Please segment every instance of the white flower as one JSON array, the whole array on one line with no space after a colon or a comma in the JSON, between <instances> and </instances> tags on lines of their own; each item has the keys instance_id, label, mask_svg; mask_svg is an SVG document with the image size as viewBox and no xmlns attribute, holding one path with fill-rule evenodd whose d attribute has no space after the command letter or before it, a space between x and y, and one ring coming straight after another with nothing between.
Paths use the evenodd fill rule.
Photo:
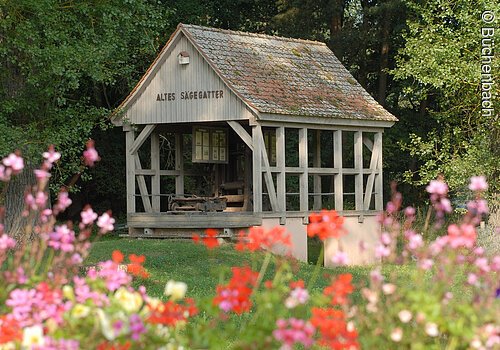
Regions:
<instances>
[{"instance_id":1,"label":"white flower","mask_svg":"<svg viewBox=\"0 0 500 350\"><path fill-rule=\"evenodd\" d=\"M29 327L25 327L23 330L22 348L25 349L30 349L34 346L43 346L44 344L43 328L39 325L34 325L36 326Z\"/></svg>"},{"instance_id":2,"label":"white flower","mask_svg":"<svg viewBox=\"0 0 500 350\"><path fill-rule=\"evenodd\" d=\"M187 284L183 282L177 282L173 280L169 280L166 284L164 293L166 296L170 296L171 300L176 300L183 299L186 293L187 289Z\"/></svg>"},{"instance_id":3,"label":"white flower","mask_svg":"<svg viewBox=\"0 0 500 350\"><path fill-rule=\"evenodd\" d=\"M83 318L89 315L90 311L90 309L89 307L82 304L76 304L73 308L71 314L74 318Z\"/></svg>"},{"instance_id":4,"label":"white flower","mask_svg":"<svg viewBox=\"0 0 500 350\"><path fill-rule=\"evenodd\" d=\"M403 310L398 313L398 316L402 323L408 323L412 318L412 313L410 311L406 310Z\"/></svg>"},{"instance_id":5,"label":"white flower","mask_svg":"<svg viewBox=\"0 0 500 350\"><path fill-rule=\"evenodd\" d=\"M120 287L114 295L114 299L118 302L123 309L130 313L138 312L142 305L143 301L141 294L134 292L129 292L125 287Z\"/></svg>"},{"instance_id":6,"label":"white flower","mask_svg":"<svg viewBox=\"0 0 500 350\"><path fill-rule=\"evenodd\" d=\"M437 325L437 324L430 322L431 323L426 323L425 328L425 330L426 334L432 337L435 337L439 335L439 331Z\"/></svg>"},{"instance_id":7,"label":"white flower","mask_svg":"<svg viewBox=\"0 0 500 350\"><path fill-rule=\"evenodd\" d=\"M104 336L107 340L114 340L115 338L115 333L111 325L110 319L108 317L102 309L97 309L97 315L99 319L99 323L101 328L101 331Z\"/></svg>"},{"instance_id":8,"label":"white flower","mask_svg":"<svg viewBox=\"0 0 500 350\"><path fill-rule=\"evenodd\" d=\"M395 285L390 283L385 283L387 284L383 284L382 289L384 293L384 294L389 295L393 294L395 292L396 288L396 286Z\"/></svg>"},{"instance_id":9,"label":"white flower","mask_svg":"<svg viewBox=\"0 0 500 350\"><path fill-rule=\"evenodd\" d=\"M403 330L401 328L397 327L392 331L390 336L391 338L394 342L400 342L403 336Z\"/></svg>"}]
</instances>

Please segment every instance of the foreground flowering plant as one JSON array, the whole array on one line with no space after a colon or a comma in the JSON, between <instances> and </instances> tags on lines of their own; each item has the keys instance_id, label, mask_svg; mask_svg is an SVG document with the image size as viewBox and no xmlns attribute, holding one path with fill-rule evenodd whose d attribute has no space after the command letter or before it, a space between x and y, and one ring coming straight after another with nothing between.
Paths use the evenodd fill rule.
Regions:
<instances>
[{"instance_id":1,"label":"foreground flowering plant","mask_svg":"<svg viewBox=\"0 0 500 350\"><path fill-rule=\"evenodd\" d=\"M16 241L0 229L0 349L224 349L361 349L413 348L418 349L494 349L500 346L499 327L495 317L498 311L498 276L500 257L486 257L483 250L476 246L476 227L488 209L480 194L488 187L483 177L472 178L470 188L477 196L468 204L468 213L460 223L448 226L446 235L426 244L425 236L414 227L415 211L412 207L401 210L402 196L396 192L380 220L383 230L376 253L384 264L374 268L367 280L355 286L352 275L331 270L321 276L324 288L317 286L320 270L319 263L307 281L297 279L297 263L289 257L292 239L282 226L267 230L257 226L238 235L235 250L252 254L252 264L220 269L219 282L212 295L197 301L185 297L188 287L185 283L171 280L166 283L164 295L159 298L149 296L144 286L136 287L150 275L145 266L145 257L132 254L126 257L119 251L111 252L111 259L84 269L82 265L89 252L92 232L98 231L97 237L113 230L114 221L109 211L98 216L89 205L82 210L79 224L57 222L57 216L72 204L67 192L61 191L52 207L48 206L47 184L53 164L59 160L60 154L52 147L45 154L42 166L35 171L37 185L25 193L26 209L23 214L34 226L28 227L24 236L33 240ZM339 239L346 234L341 217L334 211L325 211L311 215L307 235L321 239ZM438 226L451 209L445 182L436 180L428 186ZM6 182L23 170L24 163L18 152L1 160L0 181ZM194 241L212 250L219 246L218 231L208 229L204 236L194 235ZM101 159L90 140L84 153L83 165L92 166ZM391 273L391 267L403 264L408 267L409 279ZM347 255L340 250L332 259L337 266L347 263ZM362 301L354 306L351 299L353 293L360 293ZM452 292L458 284L464 295L456 295Z\"/></svg>"}]
</instances>

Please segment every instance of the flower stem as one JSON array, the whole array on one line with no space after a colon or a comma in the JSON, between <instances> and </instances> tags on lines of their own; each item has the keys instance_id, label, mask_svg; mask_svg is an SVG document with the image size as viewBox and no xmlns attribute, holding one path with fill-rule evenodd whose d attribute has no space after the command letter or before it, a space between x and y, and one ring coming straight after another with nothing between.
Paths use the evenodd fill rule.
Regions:
<instances>
[{"instance_id":1,"label":"flower stem","mask_svg":"<svg viewBox=\"0 0 500 350\"><path fill-rule=\"evenodd\" d=\"M260 271L255 285L253 289L252 294L256 292L258 289L264 277L266 271L270 262L271 257L271 253L269 252L267 252L263 263Z\"/></svg>"},{"instance_id":2,"label":"flower stem","mask_svg":"<svg viewBox=\"0 0 500 350\"><path fill-rule=\"evenodd\" d=\"M323 244L319 255L318 258L315 268L307 286L310 290L313 287L318 277L322 261L323 261L324 257L324 244Z\"/></svg>"}]
</instances>

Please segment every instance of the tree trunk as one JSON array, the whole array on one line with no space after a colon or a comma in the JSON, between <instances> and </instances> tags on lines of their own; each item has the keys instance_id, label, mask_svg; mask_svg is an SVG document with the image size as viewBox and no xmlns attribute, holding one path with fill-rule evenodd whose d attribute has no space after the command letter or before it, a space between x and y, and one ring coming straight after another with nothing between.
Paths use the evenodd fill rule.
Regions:
<instances>
[{"instance_id":1,"label":"tree trunk","mask_svg":"<svg viewBox=\"0 0 500 350\"><path fill-rule=\"evenodd\" d=\"M344 14L344 0L333 0L331 6L330 29L330 46L340 60L342 60L343 53L341 49L341 46L336 43L336 36L341 32L343 24Z\"/></svg>"},{"instance_id":2,"label":"tree trunk","mask_svg":"<svg viewBox=\"0 0 500 350\"><path fill-rule=\"evenodd\" d=\"M20 174L12 177L11 180L7 185L5 193L5 232L9 235L17 240L18 242L31 239L33 222L29 223L27 218L22 216L25 206L24 195L25 197L26 190L32 187L36 184L36 179L33 171L34 169L33 165L28 163Z\"/></svg>"},{"instance_id":3,"label":"tree trunk","mask_svg":"<svg viewBox=\"0 0 500 350\"><path fill-rule=\"evenodd\" d=\"M379 81L378 92L378 101L382 106L386 106L387 83L389 63L389 52L390 44L389 46L390 34L390 16L387 7L382 16L382 25L381 42L380 65Z\"/></svg>"}]
</instances>

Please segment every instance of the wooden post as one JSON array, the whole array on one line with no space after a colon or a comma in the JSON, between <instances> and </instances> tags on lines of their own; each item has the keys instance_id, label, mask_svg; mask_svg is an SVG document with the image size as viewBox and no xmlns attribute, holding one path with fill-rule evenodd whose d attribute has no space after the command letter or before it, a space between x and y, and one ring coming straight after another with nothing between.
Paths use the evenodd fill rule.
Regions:
<instances>
[{"instance_id":1,"label":"wooden post","mask_svg":"<svg viewBox=\"0 0 500 350\"><path fill-rule=\"evenodd\" d=\"M369 210L371 202L373 191L374 182L378 172L378 158L380 155L380 150L378 147L374 147L373 143L367 139L371 145L371 149L372 153L370 163L370 170L371 172L368 177L365 191L364 202L364 210ZM366 144L364 140L365 145L368 147L367 142Z\"/></svg>"},{"instance_id":2,"label":"wooden post","mask_svg":"<svg viewBox=\"0 0 500 350\"><path fill-rule=\"evenodd\" d=\"M261 163L262 159L261 143L259 140L259 136L257 126L252 126L252 135L253 153L252 157L253 161L252 163L253 167L253 209L256 214L262 212L262 167Z\"/></svg>"},{"instance_id":3,"label":"wooden post","mask_svg":"<svg viewBox=\"0 0 500 350\"><path fill-rule=\"evenodd\" d=\"M359 211L363 210L363 154L363 148L362 133L363 132L359 131L354 133L354 166L357 171L355 178L355 210Z\"/></svg>"},{"instance_id":4,"label":"wooden post","mask_svg":"<svg viewBox=\"0 0 500 350\"><path fill-rule=\"evenodd\" d=\"M154 172L151 181L151 200L152 208L153 212L158 213L160 212L160 149L159 134L157 130L154 130L151 135L151 168Z\"/></svg>"},{"instance_id":5,"label":"wooden post","mask_svg":"<svg viewBox=\"0 0 500 350\"><path fill-rule=\"evenodd\" d=\"M184 170L183 147L183 137L182 133L175 133L175 168L178 173L175 178L175 186L176 196L184 195Z\"/></svg>"},{"instance_id":6,"label":"wooden post","mask_svg":"<svg viewBox=\"0 0 500 350\"><path fill-rule=\"evenodd\" d=\"M152 212L152 211L151 200L150 202L148 191L145 180L144 175L137 175L137 180L140 193L144 208L146 212ZM142 170L142 168L139 156L137 153L132 157L134 157L135 165L136 170Z\"/></svg>"},{"instance_id":7,"label":"wooden post","mask_svg":"<svg viewBox=\"0 0 500 350\"><path fill-rule=\"evenodd\" d=\"M304 212L308 212L308 163L307 132L307 128L300 128L299 131L299 166L301 169L301 174L299 179L300 197L300 211Z\"/></svg>"},{"instance_id":8,"label":"wooden post","mask_svg":"<svg viewBox=\"0 0 500 350\"><path fill-rule=\"evenodd\" d=\"M334 168L338 169L338 173L334 177L334 182L335 204L335 210L339 211L343 211L343 172L342 149L342 130L337 130L333 132L334 142L333 141L334 147Z\"/></svg>"},{"instance_id":9,"label":"wooden post","mask_svg":"<svg viewBox=\"0 0 500 350\"><path fill-rule=\"evenodd\" d=\"M313 209L318 210L322 209L322 198L321 191L322 193L321 179L321 175L314 175L314 200ZM319 168L321 167L321 130L316 130L315 135L315 145L313 163L314 161L314 167Z\"/></svg>"},{"instance_id":10,"label":"wooden post","mask_svg":"<svg viewBox=\"0 0 500 350\"><path fill-rule=\"evenodd\" d=\"M276 165L278 169L277 180L277 196L278 206L281 212L286 212L286 190L285 167L285 160L286 156L285 143L285 128L281 126L276 129Z\"/></svg>"},{"instance_id":11,"label":"wooden post","mask_svg":"<svg viewBox=\"0 0 500 350\"><path fill-rule=\"evenodd\" d=\"M136 181L135 176L135 164L134 155L130 152L135 136L135 131L130 128L126 133L126 175L127 207L127 213L136 213L135 196L135 185Z\"/></svg>"},{"instance_id":12,"label":"wooden post","mask_svg":"<svg viewBox=\"0 0 500 350\"><path fill-rule=\"evenodd\" d=\"M384 203L383 202L383 187L382 154L382 132L377 132L374 136L374 149L378 150L377 174L375 181L375 193L376 191L375 200L375 209L381 211L379 210L383 210Z\"/></svg>"},{"instance_id":13,"label":"wooden post","mask_svg":"<svg viewBox=\"0 0 500 350\"><path fill-rule=\"evenodd\" d=\"M256 125L256 129L258 136L262 157L262 161L261 166L264 170L264 176L267 190L272 209L274 211L279 211L277 206L276 191L270 169L270 165L269 160L266 149L262 131L260 125Z\"/></svg>"}]
</instances>

